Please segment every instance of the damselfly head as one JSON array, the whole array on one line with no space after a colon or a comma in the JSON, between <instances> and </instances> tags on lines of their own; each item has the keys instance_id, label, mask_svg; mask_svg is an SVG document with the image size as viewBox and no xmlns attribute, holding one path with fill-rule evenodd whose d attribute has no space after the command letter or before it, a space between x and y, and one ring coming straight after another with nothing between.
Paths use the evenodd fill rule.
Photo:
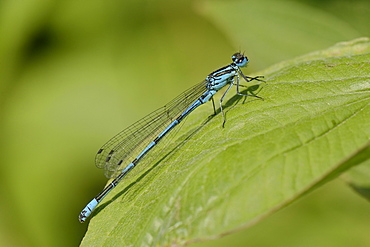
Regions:
<instances>
[{"instance_id":1,"label":"damselfly head","mask_svg":"<svg viewBox=\"0 0 370 247\"><path fill-rule=\"evenodd\" d=\"M239 67L245 67L246 65L249 61L247 57L240 53L235 53L232 57L232 59L233 63L237 65Z\"/></svg>"}]
</instances>

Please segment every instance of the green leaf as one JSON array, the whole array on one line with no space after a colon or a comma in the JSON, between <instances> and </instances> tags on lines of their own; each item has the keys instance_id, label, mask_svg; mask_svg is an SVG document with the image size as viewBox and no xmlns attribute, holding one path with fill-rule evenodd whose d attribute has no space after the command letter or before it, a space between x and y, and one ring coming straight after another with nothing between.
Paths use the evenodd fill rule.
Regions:
<instances>
[{"instance_id":1,"label":"green leaf","mask_svg":"<svg viewBox=\"0 0 370 247\"><path fill-rule=\"evenodd\" d=\"M278 64L258 74L264 74L267 82L256 91L264 100L255 99L251 97L231 96L225 102L227 122L223 129L221 113L208 119L211 107L202 106L191 115L179 132L180 136L161 152L157 149L150 154L161 159L150 163L145 160L102 202L92 218L82 246L164 246L181 245L203 239L219 237L223 235L254 224L275 211L285 206L352 167L369 160L370 114L370 39L365 38L338 44L330 48Z\"/></svg>"}]
</instances>

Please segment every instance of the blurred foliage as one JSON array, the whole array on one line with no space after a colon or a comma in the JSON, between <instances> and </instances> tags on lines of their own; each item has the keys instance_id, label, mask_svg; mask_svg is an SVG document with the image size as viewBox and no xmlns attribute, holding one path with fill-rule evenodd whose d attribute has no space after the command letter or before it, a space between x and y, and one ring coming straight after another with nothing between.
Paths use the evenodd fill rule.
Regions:
<instances>
[{"instance_id":1,"label":"blurred foliage","mask_svg":"<svg viewBox=\"0 0 370 247\"><path fill-rule=\"evenodd\" d=\"M251 61L247 74L280 61L330 46L337 42L370 35L369 1L267 1L139 1L135 0L123 1L55 1L51 0L39 1L32 0L18 1L2 0L0 4L0 133L1 137L0 184L2 200L0 214L0 242L2 246L75 246L81 241L87 226L79 224L77 217L81 209L104 185L106 180L100 171L93 166L95 151L112 136L129 124L162 105L187 88L203 79L208 73L229 62L230 55L237 50L245 51ZM287 233L304 225L308 232L296 240L300 246L314 233L326 239L320 246L332 246L337 244L337 234L333 234L332 227L337 224L337 215L333 215L327 226L316 222L297 222L284 224ZM364 217L362 201L340 196L341 208L348 209L343 213L351 216L351 229L360 229ZM245 15L247 29L240 29L236 22L233 29L225 28L232 19L225 19L224 12ZM280 224L271 223L271 234L276 234L270 245L276 246L281 238L282 218L278 218ZM268 241L260 235L265 229L260 228L260 232L249 236L240 247L257 240ZM327 211L333 207L332 201L326 199L334 189L321 195L317 202L325 201ZM306 218L312 208L309 201L297 216ZM348 236L352 235L361 246L362 235L354 230L344 232ZM315 232L315 226L320 226L321 232ZM293 217L285 210L288 218Z\"/></svg>"}]
</instances>

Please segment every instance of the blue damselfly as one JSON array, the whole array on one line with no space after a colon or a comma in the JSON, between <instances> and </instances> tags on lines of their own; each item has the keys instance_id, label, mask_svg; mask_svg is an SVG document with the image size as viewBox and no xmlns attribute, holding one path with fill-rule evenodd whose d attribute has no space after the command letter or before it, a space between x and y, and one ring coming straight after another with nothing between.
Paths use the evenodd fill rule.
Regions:
<instances>
[{"instance_id":1,"label":"blue damselfly","mask_svg":"<svg viewBox=\"0 0 370 247\"><path fill-rule=\"evenodd\" d=\"M176 126L197 107L211 100L215 111L213 96L222 88L229 85L220 100L220 108L223 118L223 127L226 120L222 105L223 99L232 86L236 85L237 94L243 96L251 96L263 99L259 96L240 93L239 89L242 85L239 84L240 76L247 82L254 80L262 81L263 76L250 77L243 74L240 68L246 66L249 61L247 57L240 53L235 53L232 57L232 63L215 71L208 75L204 81L190 88L175 98L169 103L153 112L130 126L115 136L103 146L98 152L96 156L96 167L105 169L107 177L109 177L120 172L114 180L105 187L81 212L79 216L80 222L84 222L87 218L102 200L140 161L153 147Z\"/></svg>"}]
</instances>

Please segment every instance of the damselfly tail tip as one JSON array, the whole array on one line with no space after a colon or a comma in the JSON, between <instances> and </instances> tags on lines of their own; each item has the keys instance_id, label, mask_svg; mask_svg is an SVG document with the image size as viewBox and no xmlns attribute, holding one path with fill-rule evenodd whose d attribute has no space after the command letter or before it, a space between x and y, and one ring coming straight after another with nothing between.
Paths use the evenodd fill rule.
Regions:
<instances>
[{"instance_id":1,"label":"damselfly tail tip","mask_svg":"<svg viewBox=\"0 0 370 247\"><path fill-rule=\"evenodd\" d=\"M80 223L84 223L85 222L87 217L86 217L84 213L86 213L84 211L80 213L79 218Z\"/></svg>"}]
</instances>

